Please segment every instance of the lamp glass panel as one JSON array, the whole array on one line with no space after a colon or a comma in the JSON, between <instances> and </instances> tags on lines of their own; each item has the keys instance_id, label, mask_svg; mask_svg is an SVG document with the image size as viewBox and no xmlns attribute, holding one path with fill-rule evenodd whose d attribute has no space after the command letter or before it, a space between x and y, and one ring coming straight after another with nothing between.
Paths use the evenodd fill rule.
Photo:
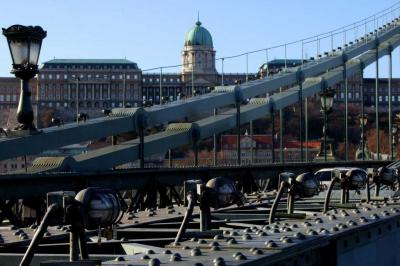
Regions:
<instances>
[{"instance_id":1,"label":"lamp glass panel","mask_svg":"<svg viewBox=\"0 0 400 266\"><path fill-rule=\"evenodd\" d=\"M321 96L320 100L321 98L321 106L323 110L326 110L327 102L327 100L325 96Z\"/></svg>"},{"instance_id":2,"label":"lamp glass panel","mask_svg":"<svg viewBox=\"0 0 400 266\"><path fill-rule=\"evenodd\" d=\"M35 65L37 65L38 60L40 51L41 44L38 42L32 42L30 46L30 54L29 63Z\"/></svg>"},{"instance_id":3,"label":"lamp glass panel","mask_svg":"<svg viewBox=\"0 0 400 266\"><path fill-rule=\"evenodd\" d=\"M329 111L333 106L333 99L334 101L333 95L331 96L327 96L326 98L326 102L327 106L326 106Z\"/></svg>"},{"instance_id":4,"label":"lamp glass panel","mask_svg":"<svg viewBox=\"0 0 400 266\"><path fill-rule=\"evenodd\" d=\"M11 55L15 64L24 64L28 63L28 44L26 41L22 40L10 40L9 44L10 48L12 54Z\"/></svg>"}]
</instances>

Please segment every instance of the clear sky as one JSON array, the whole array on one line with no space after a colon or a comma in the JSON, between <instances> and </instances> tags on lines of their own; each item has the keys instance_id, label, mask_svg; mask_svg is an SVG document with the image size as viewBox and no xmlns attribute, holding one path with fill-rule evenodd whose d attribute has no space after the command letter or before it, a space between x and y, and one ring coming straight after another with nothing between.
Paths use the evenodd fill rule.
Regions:
<instances>
[{"instance_id":1,"label":"clear sky","mask_svg":"<svg viewBox=\"0 0 400 266\"><path fill-rule=\"evenodd\" d=\"M214 46L218 57L241 53L251 50L260 49L300 39L328 31L357 21L395 4L396 0L333 0L329 1L313 0L300 1L296 0L279 1L263 0L187 0L183 1L173 0L116 0L112 1L108 0L22 0L16 1L6 0L2 2L0 13L0 27L7 27L13 24L40 25L47 31L48 35L43 44L40 62L56 58L126 58L138 63L139 67L144 69L166 65L181 64L180 56L185 34L196 23L198 10L200 14L200 20L213 36ZM0 76L10 76L11 61L5 38L0 36ZM245 57L233 60L226 60L225 68L226 72L246 72ZM249 70L254 72L266 60L265 52L249 56ZM400 56L397 48L394 54L395 61L394 76L400 76ZM301 57L301 48L288 48L288 58ZM284 57L283 49L270 51L270 59ZM315 55L315 44L305 48L308 57ZM387 62L382 60L382 75L387 68ZM335 41L335 46L340 45L342 36ZM367 74L372 75L374 69L369 67ZM168 70L172 72L178 72L179 68ZM330 46L328 41L322 48ZM349 33L349 40L353 33Z\"/></svg>"}]
</instances>

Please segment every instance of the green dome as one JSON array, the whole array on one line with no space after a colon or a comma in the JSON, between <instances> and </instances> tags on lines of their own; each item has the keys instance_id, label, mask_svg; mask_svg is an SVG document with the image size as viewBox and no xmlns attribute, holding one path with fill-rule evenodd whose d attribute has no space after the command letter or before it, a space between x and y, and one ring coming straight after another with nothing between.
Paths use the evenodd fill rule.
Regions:
<instances>
[{"instance_id":1,"label":"green dome","mask_svg":"<svg viewBox=\"0 0 400 266\"><path fill-rule=\"evenodd\" d=\"M208 30L201 26L201 22L197 21L195 26L187 32L185 39L185 45L187 46L196 45L207 46L212 48L213 47L213 43L211 35Z\"/></svg>"}]
</instances>

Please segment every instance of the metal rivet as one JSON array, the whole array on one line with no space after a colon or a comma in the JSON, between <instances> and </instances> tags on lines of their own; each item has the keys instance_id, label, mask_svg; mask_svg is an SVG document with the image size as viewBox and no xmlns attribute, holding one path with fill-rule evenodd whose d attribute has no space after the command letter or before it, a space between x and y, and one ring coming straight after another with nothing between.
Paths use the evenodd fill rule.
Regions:
<instances>
[{"instance_id":1,"label":"metal rivet","mask_svg":"<svg viewBox=\"0 0 400 266\"><path fill-rule=\"evenodd\" d=\"M249 234L245 234L242 236L242 240L251 240L252 238Z\"/></svg>"},{"instance_id":2,"label":"metal rivet","mask_svg":"<svg viewBox=\"0 0 400 266\"><path fill-rule=\"evenodd\" d=\"M147 265L152 266L159 266L160 264L160 260L156 258L152 258L149 262L149 264Z\"/></svg>"},{"instance_id":3,"label":"metal rivet","mask_svg":"<svg viewBox=\"0 0 400 266\"><path fill-rule=\"evenodd\" d=\"M38 226L35 224L33 224L29 227L32 229L36 229Z\"/></svg>"},{"instance_id":4,"label":"metal rivet","mask_svg":"<svg viewBox=\"0 0 400 266\"><path fill-rule=\"evenodd\" d=\"M329 219L332 220L336 220L336 216L332 214L332 215L329 216Z\"/></svg>"},{"instance_id":5,"label":"metal rivet","mask_svg":"<svg viewBox=\"0 0 400 266\"><path fill-rule=\"evenodd\" d=\"M241 252L237 252L233 253L232 257L235 257L242 254Z\"/></svg>"},{"instance_id":6,"label":"metal rivet","mask_svg":"<svg viewBox=\"0 0 400 266\"><path fill-rule=\"evenodd\" d=\"M220 240L224 238L222 235L218 234L216 235L215 235L213 239L216 240Z\"/></svg>"},{"instance_id":7,"label":"metal rivet","mask_svg":"<svg viewBox=\"0 0 400 266\"><path fill-rule=\"evenodd\" d=\"M320 218L316 218L315 221L316 224L323 223L323 220Z\"/></svg>"},{"instance_id":8,"label":"metal rivet","mask_svg":"<svg viewBox=\"0 0 400 266\"><path fill-rule=\"evenodd\" d=\"M243 233L250 233L253 231L249 228L247 228L243 230Z\"/></svg>"},{"instance_id":9,"label":"metal rivet","mask_svg":"<svg viewBox=\"0 0 400 266\"><path fill-rule=\"evenodd\" d=\"M293 224L292 223L291 228L295 229L293 228L298 228L298 225L297 224Z\"/></svg>"},{"instance_id":10,"label":"metal rivet","mask_svg":"<svg viewBox=\"0 0 400 266\"><path fill-rule=\"evenodd\" d=\"M219 251L220 249L220 247L218 246L212 246L211 249L213 251Z\"/></svg>"},{"instance_id":11,"label":"metal rivet","mask_svg":"<svg viewBox=\"0 0 400 266\"><path fill-rule=\"evenodd\" d=\"M259 249L256 249L251 253L255 255L261 255L265 253L263 251Z\"/></svg>"},{"instance_id":12,"label":"metal rivet","mask_svg":"<svg viewBox=\"0 0 400 266\"><path fill-rule=\"evenodd\" d=\"M199 239L197 243L200 244L205 244L208 242L206 240L202 239L200 239L200 241Z\"/></svg>"},{"instance_id":13,"label":"metal rivet","mask_svg":"<svg viewBox=\"0 0 400 266\"><path fill-rule=\"evenodd\" d=\"M310 223L306 221L306 222L303 223L304 228L305 227L309 227L312 226L311 223Z\"/></svg>"},{"instance_id":14,"label":"metal rivet","mask_svg":"<svg viewBox=\"0 0 400 266\"><path fill-rule=\"evenodd\" d=\"M357 209L355 209L354 208L353 213L358 214L361 212Z\"/></svg>"},{"instance_id":15,"label":"metal rivet","mask_svg":"<svg viewBox=\"0 0 400 266\"><path fill-rule=\"evenodd\" d=\"M224 229L223 234L228 235L230 234L230 231L229 230L225 230Z\"/></svg>"},{"instance_id":16,"label":"metal rivet","mask_svg":"<svg viewBox=\"0 0 400 266\"><path fill-rule=\"evenodd\" d=\"M215 246L219 246L219 243L217 241L213 241L208 245L211 247Z\"/></svg>"},{"instance_id":17,"label":"metal rivet","mask_svg":"<svg viewBox=\"0 0 400 266\"><path fill-rule=\"evenodd\" d=\"M329 231L324 228L322 228L318 231L321 231L319 232L326 235L329 234Z\"/></svg>"},{"instance_id":18,"label":"metal rivet","mask_svg":"<svg viewBox=\"0 0 400 266\"><path fill-rule=\"evenodd\" d=\"M345 229L348 228L346 224L344 224L340 223L336 226L341 229Z\"/></svg>"},{"instance_id":19,"label":"metal rivet","mask_svg":"<svg viewBox=\"0 0 400 266\"><path fill-rule=\"evenodd\" d=\"M265 245L269 248L274 248L279 246L272 240L268 240L266 243L265 241Z\"/></svg>"},{"instance_id":20,"label":"metal rivet","mask_svg":"<svg viewBox=\"0 0 400 266\"><path fill-rule=\"evenodd\" d=\"M115 261L125 261L125 258L120 256L118 257L117 258L116 256Z\"/></svg>"},{"instance_id":21,"label":"metal rivet","mask_svg":"<svg viewBox=\"0 0 400 266\"><path fill-rule=\"evenodd\" d=\"M292 239L285 236L280 239L283 243L291 243L294 241Z\"/></svg>"},{"instance_id":22,"label":"metal rivet","mask_svg":"<svg viewBox=\"0 0 400 266\"><path fill-rule=\"evenodd\" d=\"M307 229L307 234L310 235L318 235L318 232L314 231L316 230L309 229L308 231Z\"/></svg>"},{"instance_id":23,"label":"metal rivet","mask_svg":"<svg viewBox=\"0 0 400 266\"><path fill-rule=\"evenodd\" d=\"M213 262L215 263L219 261L223 261L225 260L221 257L218 257L214 259Z\"/></svg>"},{"instance_id":24,"label":"metal rivet","mask_svg":"<svg viewBox=\"0 0 400 266\"><path fill-rule=\"evenodd\" d=\"M260 232L259 232L258 236L261 237L269 235L265 232L263 231L262 231Z\"/></svg>"},{"instance_id":25,"label":"metal rivet","mask_svg":"<svg viewBox=\"0 0 400 266\"><path fill-rule=\"evenodd\" d=\"M151 254L155 254L154 250L148 249L150 250L145 251L147 252L145 253L150 255Z\"/></svg>"},{"instance_id":26,"label":"metal rivet","mask_svg":"<svg viewBox=\"0 0 400 266\"><path fill-rule=\"evenodd\" d=\"M170 260L171 261L180 261L181 259L181 255L179 253L175 253L171 255Z\"/></svg>"},{"instance_id":27,"label":"metal rivet","mask_svg":"<svg viewBox=\"0 0 400 266\"><path fill-rule=\"evenodd\" d=\"M296 232L294 235L294 237L298 239L303 240L307 237L306 236L300 232Z\"/></svg>"},{"instance_id":28,"label":"metal rivet","mask_svg":"<svg viewBox=\"0 0 400 266\"><path fill-rule=\"evenodd\" d=\"M172 254L172 252L171 251L167 249L168 250L164 250L163 253L164 254Z\"/></svg>"},{"instance_id":29,"label":"metal rivet","mask_svg":"<svg viewBox=\"0 0 400 266\"><path fill-rule=\"evenodd\" d=\"M379 216L375 213L370 216L371 218L371 219L375 220L379 219Z\"/></svg>"},{"instance_id":30,"label":"metal rivet","mask_svg":"<svg viewBox=\"0 0 400 266\"><path fill-rule=\"evenodd\" d=\"M189 240L192 242L195 242L199 240L195 237L193 237Z\"/></svg>"},{"instance_id":31,"label":"metal rivet","mask_svg":"<svg viewBox=\"0 0 400 266\"><path fill-rule=\"evenodd\" d=\"M348 220L345 222L349 225L353 225L354 221L352 220Z\"/></svg>"},{"instance_id":32,"label":"metal rivet","mask_svg":"<svg viewBox=\"0 0 400 266\"><path fill-rule=\"evenodd\" d=\"M233 231L229 234L232 236L238 236L239 235L238 232L234 231Z\"/></svg>"},{"instance_id":33,"label":"metal rivet","mask_svg":"<svg viewBox=\"0 0 400 266\"><path fill-rule=\"evenodd\" d=\"M148 260L151 258L147 255L143 255L141 258L141 260Z\"/></svg>"},{"instance_id":34,"label":"metal rivet","mask_svg":"<svg viewBox=\"0 0 400 266\"><path fill-rule=\"evenodd\" d=\"M247 259L245 255L241 254L237 256L234 258L237 260L246 260Z\"/></svg>"},{"instance_id":35,"label":"metal rivet","mask_svg":"<svg viewBox=\"0 0 400 266\"><path fill-rule=\"evenodd\" d=\"M191 248L187 246L183 246L182 248L183 250L187 250Z\"/></svg>"},{"instance_id":36,"label":"metal rivet","mask_svg":"<svg viewBox=\"0 0 400 266\"><path fill-rule=\"evenodd\" d=\"M237 243L236 239L232 238L230 239L229 239L227 243L231 245L232 244L237 244Z\"/></svg>"},{"instance_id":37,"label":"metal rivet","mask_svg":"<svg viewBox=\"0 0 400 266\"><path fill-rule=\"evenodd\" d=\"M225 262L223 258L221 257L217 257L219 258L216 258L213 260L214 266L224 266L225 264Z\"/></svg>"},{"instance_id":38,"label":"metal rivet","mask_svg":"<svg viewBox=\"0 0 400 266\"><path fill-rule=\"evenodd\" d=\"M193 248L191 251L191 256L200 256L201 254L201 250L198 248Z\"/></svg>"},{"instance_id":39,"label":"metal rivet","mask_svg":"<svg viewBox=\"0 0 400 266\"><path fill-rule=\"evenodd\" d=\"M272 233L280 233L279 229L275 228L274 228L269 231Z\"/></svg>"}]
</instances>

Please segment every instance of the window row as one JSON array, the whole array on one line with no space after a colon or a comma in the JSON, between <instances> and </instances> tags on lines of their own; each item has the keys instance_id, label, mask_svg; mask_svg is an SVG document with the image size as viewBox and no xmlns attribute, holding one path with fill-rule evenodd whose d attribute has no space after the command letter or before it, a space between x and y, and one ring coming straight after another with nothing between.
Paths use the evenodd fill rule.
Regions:
<instances>
[{"instance_id":1,"label":"window row","mask_svg":"<svg viewBox=\"0 0 400 266\"><path fill-rule=\"evenodd\" d=\"M86 102L79 102L79 107L84 108L92 108L92 107L96 108L100 108L100 107L104 108L113 107L111 108L118 107L123 107L123 103L121 102L110 102L112 103L106 102L101 103L99 102L93 102L90 101ZM49 108L56 107L73 108L77 107L75 102L41 102L40 105L42 107L51 107ZM136 107L138 106L137 102L135 102L127 101L125 105L130 106Z\"/></svg>"},{"instance_id":2,"label":"window row","mask_svg":"<svg viewBox=\"0 0 400 266\"><path fill-rule=\"evenodd\" d=\"M166 83L167 82L174 83L172 82L177 82L177 83L181 82L181 79L179 78L162 78L162 82ZM160 78L146 77L148 78L144 77L142 79L143 82L160 82Z\"/></svg>"},{"instance_id":3,"label":"window row","mask_svg":"<svg viewBox=\"0 0 400 266\"><path fill-rule=\"evenodd\" d=\"M45 79L53 80L54 79L58 80L62 79L66 80L71 79L75 79L79 78L81 80L94 80L92 79L110 80L108 79L114 80L118 79L121 80L125 79L129 80L133 79L134 80L138 80L138 74L130 75L132 74L119 74L115 75L115 74L111 75L105 74L81 74L77 75L73 74L67 75L69 74L40 74L40 79L44 80Z\"/></svg>"},{"instance_id":4,"label":"window row","mask_svg":"<svg viewBox=\"0 0 400 266\"><path fill-rule=\"evenodd\" d=\"M17 95L13 94L12 95L6 94L7 95L0 94L0 102L11 102L9 101L16 102L17 100Z\"/></svg>"},{"instance_id":5,"label":"window row","mask_svg":"<svg viewBox=\"0 0 400 266\"><path fill-rule=\"evenodd\" d=\"M59 64L52 65L54 64L48 64L47 67L49 69L137 69L137 65L136 64L126 65L115 65L103 64L99 65L85 64Z\"/></svg>"}]
</instances>

